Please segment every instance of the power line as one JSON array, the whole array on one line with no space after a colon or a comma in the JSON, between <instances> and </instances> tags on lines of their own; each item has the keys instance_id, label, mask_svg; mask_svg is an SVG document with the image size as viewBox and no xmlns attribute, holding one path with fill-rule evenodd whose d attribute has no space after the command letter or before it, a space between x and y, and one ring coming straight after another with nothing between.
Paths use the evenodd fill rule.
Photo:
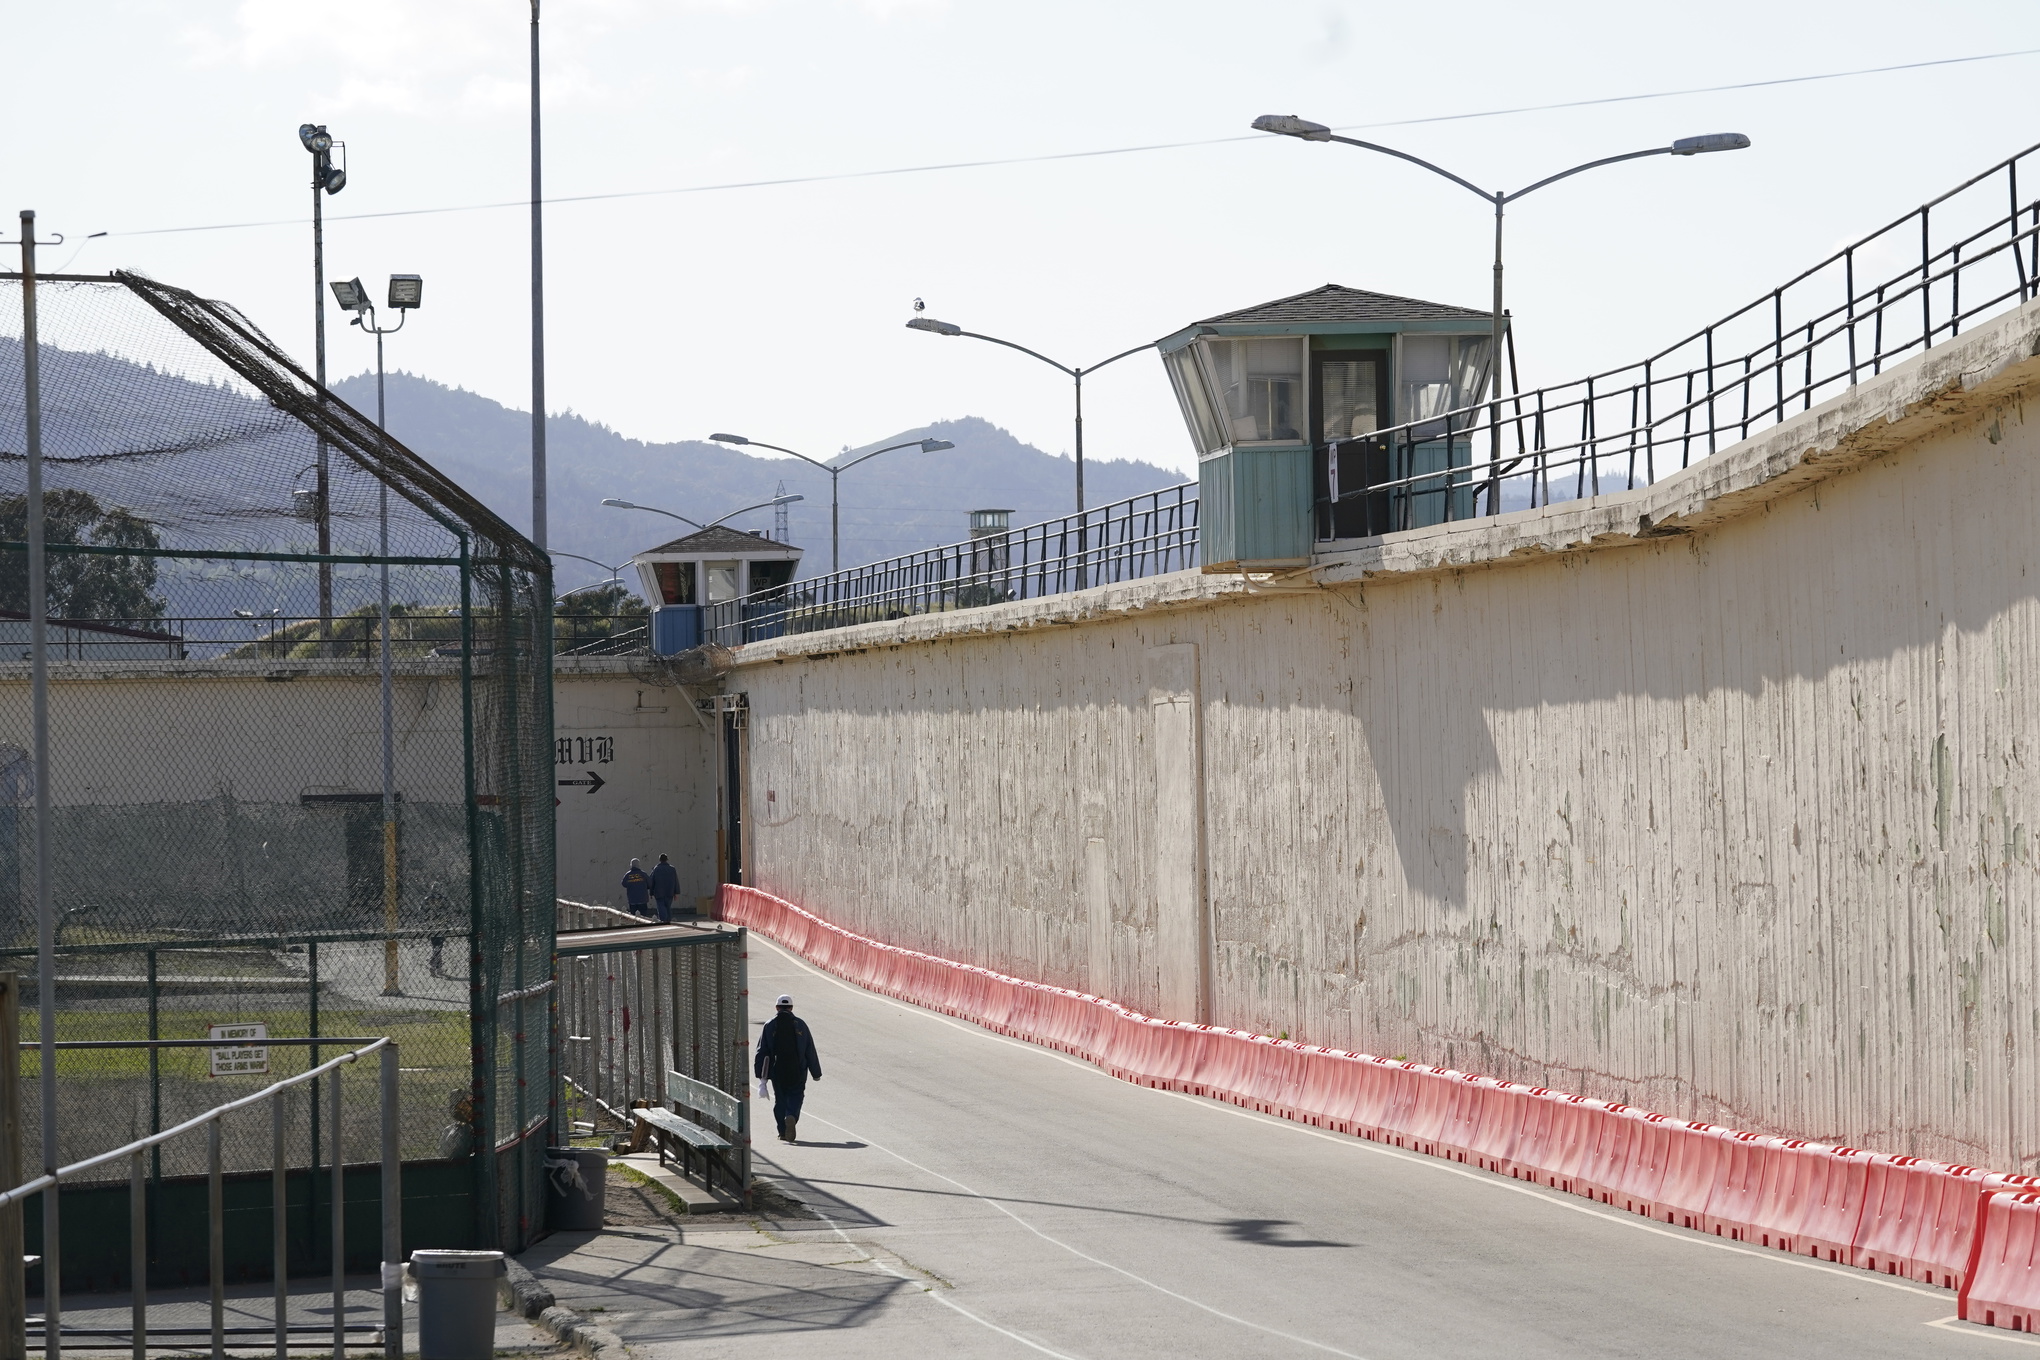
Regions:
<instances>
[{"instance_id":1,"label":"power line","mask_svg":"<svg viewBox=\"0 0 2040 1360\"><path fill-rule=\"evenodd\" d=\"M553 197L543 202L554 205L721 192L1148 153L1272 139L1265 134L1256 134L1036 155L689 186ZM1462 121L1843 79L2036 55L2035 48L1797 76L1375 122L1340 125L1336 131L1356 131ZM529 207L529 199L350 214L326 214L327 221L355 221ZM122 237L302 225L306 219L288 218L108 232L104 234Z\"/></svg>"}]
</instances>

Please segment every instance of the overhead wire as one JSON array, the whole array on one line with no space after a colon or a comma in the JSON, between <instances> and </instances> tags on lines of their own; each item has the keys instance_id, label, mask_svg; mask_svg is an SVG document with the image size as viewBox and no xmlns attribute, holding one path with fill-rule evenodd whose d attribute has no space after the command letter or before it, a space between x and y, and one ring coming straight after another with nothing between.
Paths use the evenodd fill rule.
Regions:
<instances>
[{"instance_id":1,"label":"overhead wire","mask_svg":"<svg viewBox=\"0 0 2040 1360\"><path fill-rule=\"evenodd\" d=\"M1222 137L1065 152L685 186L558 196L542 200L547 206L744 190L1138 154L1268 140L1268 134L1256 133ZM2039 55L2040 48L1919 61L1840 71L1435 115L1339 125L1333 130L1345 132L1445 123L1799 84ZM325 221L356 221L530 207L529 198L483 203L325 215ZM130 237L302 225L308 218L295 217L173 227L143 228L97 234Z\"/></svg>"}]
</instances>

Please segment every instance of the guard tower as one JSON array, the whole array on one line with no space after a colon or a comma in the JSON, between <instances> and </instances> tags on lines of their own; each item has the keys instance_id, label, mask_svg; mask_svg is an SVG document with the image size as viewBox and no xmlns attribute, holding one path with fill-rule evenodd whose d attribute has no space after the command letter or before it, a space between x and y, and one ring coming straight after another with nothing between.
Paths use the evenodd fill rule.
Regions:
<instances>
[{"instance_id":1,"label":"guard tower","mask_svg":"<svg viewBox=\"0 0 2040 1360\"><path fill-rule=\"evenodd\" d=\"M788 584L795 575L803 550L790 544L724 526L712 526L633 556L647 599L655 605L695 605L721 603Z\"/></svg>"},{"instance_id":2,"label":"guard tower","mask_svg":"<svg viewBox=\"0 0 2040 1360\"><path fill-rule=\"evenodd\" d=\"M1386 440L1372 435L1470 405L1488 395L1491 313L1329 284L1314 290L1205 319L1166 337L1158 345L1199 457L1201 553L1205 571L1269 570L1309 564L1314 541L1363 536L1472 514L1472 487L1450 471L1471 463L1471 442L1452 421ZM1386 483L1391 488L1371 496L1364 489Z\"/></svg>"},{"instance_id":3,"label":"guard tower","mask_svg":"<svg viewBox=\"0 0 2040 1360\"><path fill-rule=\"evenodd\" d=\"M723 526L712 526L635 555L632 560L652 608L652 651L670 655L697 645L702 638L701 606L727 603L786 586L795 576L803 550L795 545ZM746 604L743 611L748 619L752 607Z\"/></svg>"}]
</instances>

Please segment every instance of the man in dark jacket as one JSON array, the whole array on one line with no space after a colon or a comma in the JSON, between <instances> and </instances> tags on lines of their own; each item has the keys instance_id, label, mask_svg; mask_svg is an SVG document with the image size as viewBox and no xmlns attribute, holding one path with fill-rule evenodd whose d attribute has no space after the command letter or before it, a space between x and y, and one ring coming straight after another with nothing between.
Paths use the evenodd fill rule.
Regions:
<instances>
[{"instance_id":1,"label":"man in dark jacket","mask_svg":"<svg viewBox=\"0 0 2040 1360\"><path fill-rule=\"evenodd\" d=\"M626 893L627 905L631 913L640 916L649 915L648 901L651 879L641 867L638 859L633 858L622 880L622 885Z\"/></svg>"},{"instance_id":2,"label":"man in dark jacket","mask_svg":"<svg viewBox=\"0 0 2040 1360\"><path fill-rule=\"evenodd\" d=\"M796 1141L797 1125L809 1076L819 1081L822 1073L809 1027L794 1014L791 995L780 995L777 1000L775 1018L767 1022L760 1033L753 1071L759 1079L771 1078L775 1098L774 1111L781 1141Z\"/></svg>"},{"instance_id":3,"label":"man in dark jacket","mask_svg":"<svg viewBox=\"0 0 2040 1360\"><path fill-rule=\"evenodd\" d=\"M677 871L670 863L667 855L661 854L650 875L650 891L656 906L656 917L662 923L670 923L672 916L672 902L678 891L679 883Z\"/></svg>"}]
</instances>

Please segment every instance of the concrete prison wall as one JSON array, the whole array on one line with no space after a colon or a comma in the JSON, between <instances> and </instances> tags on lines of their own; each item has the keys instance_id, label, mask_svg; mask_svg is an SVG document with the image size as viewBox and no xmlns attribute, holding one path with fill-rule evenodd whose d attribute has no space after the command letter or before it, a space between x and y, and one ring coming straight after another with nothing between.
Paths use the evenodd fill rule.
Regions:
<instances>
[{"instance_id":1,"label":"concrete prison wall","mask_svg":"<svg viewBox=\"0 0 2040 1360\"><path fill-rule=\"evenodd\" d=\"M2040 1160L2040 1032L2033 841L2040 753L2040 405L2040 309L2027 307L1645 490L1344 545L1289 579L1185 575L746 646L726 687L747 695L747 881L854 931L1158 1013L1562 1088L1695 1119L2024 1172Z\"/></svg>"},{"instance_id":2,"label":"concrete prison wall","mask_svg":"<svg viewBox=\"0 0 2040 1360\"><path fill-rule=\"evenodd\" d=\"M68 921L113 932L158 927L220 935L342 929L382 920L380 804L306 805L305 796L371 796L381 790L380 690L375 665L352 661L137 661L118 659L52 665L51 700L54 894ZM716 817L715 742L683 691L634 676L624 660L562 659L554 689L557 797L557 891L573 900L622 906L621 877L630 857L669 854L680 870L683 906L714 891ZM401 798L402 924L465 929L469 872L458 663L438 658L400 661L395 683L395 773ZM34 942L28 667L11 656L0 660L0 936L11 946Z\"/></svg>"}]
</instances>

